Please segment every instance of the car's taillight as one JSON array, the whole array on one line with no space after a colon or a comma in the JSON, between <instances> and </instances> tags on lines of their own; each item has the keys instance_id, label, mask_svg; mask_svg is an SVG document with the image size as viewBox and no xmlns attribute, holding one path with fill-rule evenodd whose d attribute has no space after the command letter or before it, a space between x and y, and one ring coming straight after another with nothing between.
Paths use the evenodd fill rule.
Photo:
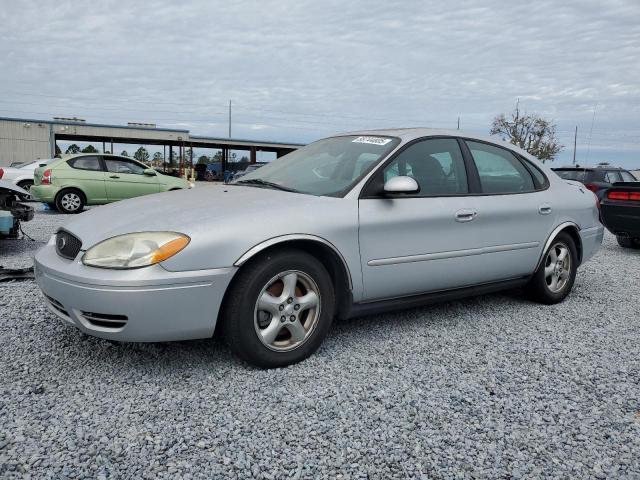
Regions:
<instances>
[{"instance_id":1,"label":"car's taillight","mask_svg":"<svg viewBox=\"0 0 640 480\"><path fill-rule=\"evenodd\" d=\"M50 185L51 183L51 170L49 169L47 169L43 174L41 181L41 184L46 185Z\"/></svg>"},{"instance_id":2,"label":"car's taillight","mask_svg":"<svg viewBox=\"0 0 640 480\"><path fill-rule=\"evenodd\" d=\"M598 186L592 183L588 183L584 186L589 190L595 193L596 192L598 191Z\"/></svg>"},{"instance_id":3,"label":"car's taillight","mask_svg":"<svg viewBox=\"0 0 640 480\"><path fill-rule=\"evenodd\" d=\"M4 174L4 171L1 167L0 169L0 179L2 178Z\"/></svg>"},{"instance_id":4,"label":"car's taillight","mask_svg":"<svg viewBox=\"0 0 640 480\"><path fill-rule=\"evenodd\" d=\"M634 192L616 191L612 191L607 193L607 198L612 200L635 201L640 201L640 192Z\"/></svg>"}]
</instances>

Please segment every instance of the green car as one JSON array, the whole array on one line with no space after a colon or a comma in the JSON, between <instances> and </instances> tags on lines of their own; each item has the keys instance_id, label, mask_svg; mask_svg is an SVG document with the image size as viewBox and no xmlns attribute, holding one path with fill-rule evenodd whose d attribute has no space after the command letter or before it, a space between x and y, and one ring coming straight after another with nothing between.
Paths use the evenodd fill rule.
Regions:
<instances>
[{"instance_id":1,"label":"green car","mask_svg":"<svg viewBox=\"0 0 640 480\"><path fill-rule=\"evenodd\" d=\"M80 213L86 205L98 205L143 195L167 191L191 188L192 184L186 180L162 174L144 164L129 158L114 155L78 154L59 159L43 167L37 168L34 173L34 183L30 194L37 200L46 203L64 213Z\"/></svg>"}]
</instances>

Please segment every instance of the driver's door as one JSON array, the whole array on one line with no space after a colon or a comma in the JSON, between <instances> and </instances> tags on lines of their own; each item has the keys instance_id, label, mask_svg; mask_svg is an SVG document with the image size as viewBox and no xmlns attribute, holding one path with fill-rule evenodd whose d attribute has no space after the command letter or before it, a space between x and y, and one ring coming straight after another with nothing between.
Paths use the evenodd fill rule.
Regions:
<instances>
[{"instance_id":1,"label":"driver's door","mask_svg":"<svg viewBox=\"0 0 640 480\"><path fill-rule=\"evenodd\" d=\"M480 282L483 276L478 257L462 255L479 246L475 222L476 205L474 197L469 195L466 167L458 141L453 138L436 138L423 140L408 146L395 159L376 174L381 176L376 183L381 184L395 176L410 176L417 181L421 189L419 193L408 195L384 195L374 192L365 193L359 201L359 237L365 301L397 297L457 287Z\"/></svg>"},{"instance_id":2,"label":"driver's door","mask_svg":"<svg viewBox=\"0 0 640 480\"><path fill-rule=\"evenodd\" d=\"M157 175L146 175L144 172L148 167L133 160L122 157L112 156L105 156L104 158L107 171L106 178L106 190L109 201L115 201L134 197L159 192L159 183Z\"/></svg>"}]
</instances>

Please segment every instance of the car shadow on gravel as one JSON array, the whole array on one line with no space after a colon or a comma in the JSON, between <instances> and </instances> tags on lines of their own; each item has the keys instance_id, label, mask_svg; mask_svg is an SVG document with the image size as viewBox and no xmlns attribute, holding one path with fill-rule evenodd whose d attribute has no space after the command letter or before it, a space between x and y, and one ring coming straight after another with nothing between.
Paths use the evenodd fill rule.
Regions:
<instances>
[{"instance_id":1,"label":"car shadow on gravel","mask_svg":"<svg viewBox=\"0 0 640 480\"><path fill-rule=\"evenodd\" d=\"M224 342L218 337L203 339L169 342L138 343L132 342L119 342L99 338L88 335L72 327L65 327L65 332L52 342L51 349L74 349L74 354L84 359L85 363L107 371L115 365L134 365L142 371L162 373L166 368L178 372L186 372L195 368L217 369L228 368L233 365L242 363L233 356Z\"/></svg>"}]
</instances>

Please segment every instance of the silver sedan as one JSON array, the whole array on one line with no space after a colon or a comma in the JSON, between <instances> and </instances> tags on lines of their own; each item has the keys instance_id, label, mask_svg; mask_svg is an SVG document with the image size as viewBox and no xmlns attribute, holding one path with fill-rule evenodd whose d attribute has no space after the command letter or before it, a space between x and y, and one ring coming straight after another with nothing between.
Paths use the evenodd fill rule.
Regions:
<instances>
[{"instance_id":1,"label":"silver sedan","mask_svg":"<svg viewBox=\"0 0 640 480\"><path fill-rule=\"evenodd\" d=\"M276 160L229 185L153 195L101 207L82 214L57 232L36 256L36 278L52 312L85 333L118 341L165 341L211 337L218 326L234 353L256 366L276 367L298 362L317 350L329 330L332 320L522 286L527 295L544 304L560 303L571 290L580 264L588 260L601 245L603 234L595 195L579 183L562 180L538 160L510 144L453 131L402 129L352 133L323 139Z\"/></svg>"}]
</instances>

